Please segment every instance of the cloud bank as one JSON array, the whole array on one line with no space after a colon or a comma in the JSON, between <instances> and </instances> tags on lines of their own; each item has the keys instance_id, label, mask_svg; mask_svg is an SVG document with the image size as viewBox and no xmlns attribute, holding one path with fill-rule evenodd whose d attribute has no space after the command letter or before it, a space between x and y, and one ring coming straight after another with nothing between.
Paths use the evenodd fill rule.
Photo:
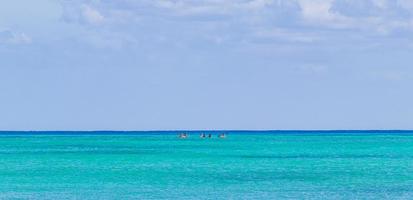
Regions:
<instances>
[{"instance_id":1,"label":"cloud bank","mask_svg":"<svg viewBox=\"0 0 413 200\"><path fill-rule=\"evenodd\" d=\"M92 24L102 22L105 17L105 23L132 23L147 19L180 20L213 21L217 22L234 21L241 22L245 25L263 25L294 28L305 27L314 27L330 29L353 29L384 32L387 33L398 30L412 30L412 21L413 3L409 0L292 0L230 0L226 1L208 0L193 1L187 0L121 0L117 1L99 0L92 1L84 0L78 0L74 1L61 1L64 8L64 18L70 21L77 21L78 22L83 20Z\"/></svg>"}]
</instances>

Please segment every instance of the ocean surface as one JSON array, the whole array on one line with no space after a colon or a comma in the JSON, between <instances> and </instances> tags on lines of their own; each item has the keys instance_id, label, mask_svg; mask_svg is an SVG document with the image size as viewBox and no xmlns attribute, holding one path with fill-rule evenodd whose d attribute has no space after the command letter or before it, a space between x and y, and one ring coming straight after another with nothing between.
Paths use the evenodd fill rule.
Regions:
<instances>
[{"instance_id":1,"label":"ocean surface","mask_svg":"<svg viewBox=\"0 0 413 200\"><path fill-rule=\"evenodd\" d=\"M0 132L0 199L234 199L401 199L413 199L413 132L397 131L369 131L365 132L349 131L298 132L294 131L238 132L227 131L227 139L217 139L217 132L208 132L214 135L212 139L201 139L198 132L189 132L189 139L179 139L176 132Z\"/></svg>"}]
</instances>

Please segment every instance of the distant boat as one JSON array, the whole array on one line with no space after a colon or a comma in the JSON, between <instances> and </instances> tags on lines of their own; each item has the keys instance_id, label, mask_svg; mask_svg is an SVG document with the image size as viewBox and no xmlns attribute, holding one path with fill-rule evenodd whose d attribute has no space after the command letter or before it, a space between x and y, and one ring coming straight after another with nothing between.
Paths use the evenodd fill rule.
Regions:
<instances>
[{"instance_id":1,"label":"distant boat","mask_svg":"<svg viewBox=\"0 0 413 200\"><path fill-rule=\"evenodd\" d=\"M221 133L221 135L220 133L218 137L221 138L226 138L226 134L225 133Z\"/></svg>"},{"instance_id":2,"label":"distant boat","mask_svg":"<svg viewBox=\"0 0 413 200\"><path fill-rule=\"evenodd\" d=\"M184 139L188 137L190 137L185 133L181 133L180 135L179 133L179 138Z\"/></svg>"}]
</instances>

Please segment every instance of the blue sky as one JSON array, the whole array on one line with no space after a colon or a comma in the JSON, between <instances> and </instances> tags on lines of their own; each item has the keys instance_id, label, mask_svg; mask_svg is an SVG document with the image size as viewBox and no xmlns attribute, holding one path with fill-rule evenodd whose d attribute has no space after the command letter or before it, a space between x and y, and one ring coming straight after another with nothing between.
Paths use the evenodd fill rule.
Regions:
<instances>
[{"instance_id":1,"label":"blue sky","mask_svg":"<svg viewBox=\"0 0 413 200\"><path fill-rule=\"evenodd\" d=\"M0 6L0 130L103 130L218 129L413 129L413 68L413 1L408 0L165 0L3 0Z\"/></svg>"}]
</instances>

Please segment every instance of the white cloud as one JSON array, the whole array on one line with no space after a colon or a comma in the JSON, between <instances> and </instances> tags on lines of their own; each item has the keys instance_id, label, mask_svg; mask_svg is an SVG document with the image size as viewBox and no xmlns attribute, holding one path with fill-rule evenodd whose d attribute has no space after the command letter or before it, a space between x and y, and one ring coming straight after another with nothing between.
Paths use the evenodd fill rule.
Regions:
<instances>
[{"instance_id":1,"label":"white cloud","mask_svg":"<svg viewBox=\"0 0 413 200\"><path fill-rule=\"evenodd\" d=\"M334 1L332 0L298 0L301 9L301 13L304 21L311 25L324 26L330 28L342 28L342 29L354 27L354 23L355 23L351 17L347 17L336 11L333 11L332 8Z\"/></svg>"},{"instance_id":2,"label":"white cloud","mask_svg":"<svg viewBox=\"0 0 413 200\"><path fill-rule=\"evenodd\" d=\"M400 16L401 10L399 10L408 8L412 1L408 0L398 0L399 6L391 4L386 0L297 0L301 9L301 14L303 19L307 25L317 26L321 28L344 29L355 31L365 32L369 34L376 33L380 35L386 35L394 31L403 30L412 31L412 17Z\"/></svg>"},{"instance_id":3,"label":"white cloud","mask_svg":"<svg viewBox=\"0 0 413 200\"><path fill-rule=\"evenodd\" d=\"M0 44L26 44L31 43L31 38L24 33L18 32L14 32L10 30L5 30L1 31L0 29Z\"/></svg>"},{"instance_id":4,"label":"white cloud","mask_svg":"<svg viewBox=\"0 0 413 200\"><path fill-rule=\"evenodd\" d=\"M411 0L397 0L397 4L401 7L407 10L412 11L413 11L413 1Z\"/></svg>"},{"instance_id":5,"label":"white cloud","mask_svg":"<svg viewBox=\"0 0 413 200\"><path fill-rule=\"evenodd\" d=\"M321 39L320 37L314 34L308 33L304 33L290 30L286 29L276 28L272 28L274 29L267 29L257 30L254 35L255 36L259 38L265 38L291 42L309 43L317 41Z\"/></svg>"},{"instance_id":6,"label":"white cloud","mask_svg":"<svg viewBox=\"0 0 413 200\"><path fill-rule=\"evenodd\" d=\"M85 4L83 4L82 7L82 15L87 22L91 24L99 24L103 22L104 21L104 17L100 12Z\"/></svg>"},{"instance_id":7,"label":"white cloud","mask_svg":"<svg viewBox=\"0 0 413 200\"><path fill-rule=\"evenodd\" d=\"M388 1L386 0L371 0L373 4L377 7L382 9L386 9L388 6Z\"/></svg>"},{"instance_id":8,"label":"white cloud","mask_svg":"<svg viewBox=\"0 0 413 200\"><path fill-rule=\"evenodd\" d=\"M62 20L69 23L77 23L87 25L98 25L103 23L106 19L106 18L102 13L101 11L97 9L97 6L101 5L100 1L91 1L93 2L81 0L74 0L72 1L61 1L62 6L63 10L62 16ZM114 8L108 7L104 7L103 5L102 10L111 10Z\"/></svg>"},{"instance_id":9,"label":"white cloud","mask_svg":"<svg viewBox=\"0 0 413 200\"><path fill-rule=\"evenodd\" d=\"M333 19L331 18L335 18L335 15L330 12L331 6L333 1L331 0L298 0L298 2L302 10L302 13L303 17L309 20L323 21L327 20L328 21Z\"/></svg>"}]
</instances>

